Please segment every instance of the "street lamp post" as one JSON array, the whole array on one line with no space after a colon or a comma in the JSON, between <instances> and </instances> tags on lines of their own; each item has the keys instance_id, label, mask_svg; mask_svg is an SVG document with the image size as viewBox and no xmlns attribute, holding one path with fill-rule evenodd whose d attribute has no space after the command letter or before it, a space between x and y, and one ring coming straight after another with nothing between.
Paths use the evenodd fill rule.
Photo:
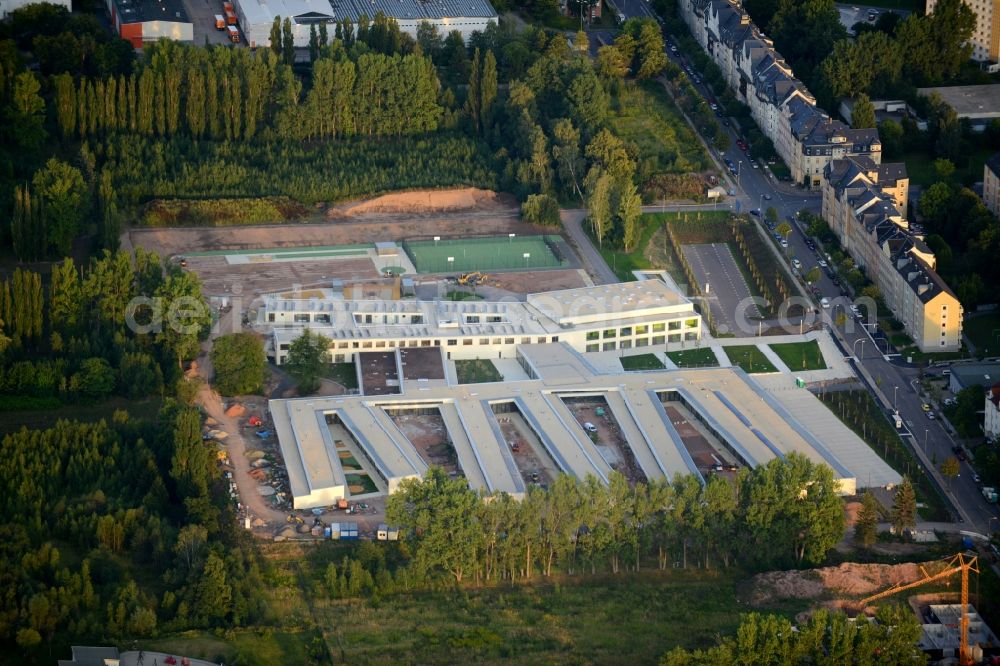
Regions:
<instances>
[{"instance_id":1,"label":"street lamp post","mask_svg":"<svg viewBox=\"0 0 1000 666\"><path fill-rule=\"evenodd\" d=\"M898 412L898 403L897 399L898 391L899 386L894 386L894 410L897 414Z\"/></svg>"},{"instance_id":2,"label":"street lamp post","mask_svg":"<svg viewBox=\"0 0 1000 666\"><path fill-rule=\"evenodd\" d=\"M928 451L927 452L928 446L927 447L928 442L928 439L929 429L925 427L924 447L925 455L927 455Z\"/></svg>"},{"instance_id":3,"label":"street lamp post","mask_svg":"<svg viewBox=\"0 0 1000 666\"><path fill-rule=\"evenodd\" d=\"M859 360L863 358L864 348L864 344L868 341L864 338L860 338L855 341L853 347L852 345L852 350L856 349L857 344L860 342L861 344L861 355L859 356L856 355Z\"/></svg>"},{"instance_id":4,"label":"street lamp post","mask_svg":"<svg viewBox=\"0 0 1000 666\"><path fill-rule=\"evenodd\" d=\"M740 181L741 169L742 160L738 160L737 165L737 186L739 189L740 185Z\"/></svg>"},{"instance_id":5,"label":"street lamp post","mask_svg":"<svg viewBox=\"0 0 1000 666\"><path fill-rule=\"evenodd\" d=\"M525 260L525 264L527 270L531 254L526 252L527 253L523 253L523 257Z\"/></svg>"}]
</instances>

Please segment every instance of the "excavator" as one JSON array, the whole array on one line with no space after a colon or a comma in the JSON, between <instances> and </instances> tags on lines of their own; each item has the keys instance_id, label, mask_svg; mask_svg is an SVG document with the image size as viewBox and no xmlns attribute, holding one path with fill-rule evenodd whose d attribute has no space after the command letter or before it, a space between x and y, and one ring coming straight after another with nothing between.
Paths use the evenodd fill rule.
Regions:
<instances>
[{"instance_id":1,"label":"excavator","mask_svg":"<svg viewBox=\"0 0 1000 666\"><path fill-rule=\"evenodd\" d=\"M939 572L931 574L921 564L920 569L924 576L919 580L903 584L899 584L857 602L857 609L863 609L872 603L906 590L949 578L953 575L961 573L961 605L959 663L963 666L971 666L973 662L968 645L968 631L969 627L968 608L969 597L968 586L969 572L980 573L977 556L964 553L958 553L944 562L945 568Z\"/></svg>"},{"instance_id":2,"label":"excavator","mask_svg":"<svg viewBox=\"0 0 1000 666\"><path fill-rule=\"evenodd\" d=\"M487 283L489 275L477 271L460 274L457 279L459 285L466 286L476 286Z\"/></svg>"}]
</instances>

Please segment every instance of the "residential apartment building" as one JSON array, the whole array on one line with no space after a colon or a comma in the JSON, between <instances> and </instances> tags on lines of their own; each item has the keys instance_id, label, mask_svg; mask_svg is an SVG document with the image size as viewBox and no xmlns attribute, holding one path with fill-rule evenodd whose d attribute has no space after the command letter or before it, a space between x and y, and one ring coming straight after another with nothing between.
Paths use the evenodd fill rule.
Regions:
<instances>
[{"instance_id":1,"label":"residential apartment building","mask_svg":"<svg viewBox=\"0 0 1000 666\"><path fill-rule=\"evenodd\" d=\"M988 209L995 215L1000 216L1000 153L997 153L988 159L984 165L983 184L983 200Z\"/></svg>"},{"instance_id":2,"label":"residential apartment building","mask_svg":"<svg viewBox=\"0 0 1000 666\"><path fill-rule=\"evenodd\" d=\"M273 347L269 351L278 365L284 363L290 344L306 327L330 339L330 359L335 362L351 362L359 352L428 347L443 347L447 360L514 358L519 345L565 342L580 353L616 351L625 354L665 349L667 343L699 342L703 324L691 301L659 279L529 294L525 301L499 302L401 299L397 300L349 300L329 289L320 290L321 295L298 298L286 293L267 296L258 311L258 326L271 329Z\"/></svg>"},{"instance_id":3,"label":"residential apartment building","mask_svg":"<svg viewBox=\"0 0 1000 666\"><path fill-rule=\"evenodd\" d=\"M960 349L963 309L953 292L935 271L936 258L921 238L911 233L904 214L909 182L902 164L877 165L868 158L854 157L831 161L824 170L822 208L823 216L844 248L880 291L886 304L923 352L954 351Z\"/></svg>"},{"instance_id":4,"label":"residential apartment building","mask_svg":"<svg viewBox=\"0 0 1000 666\"><path fill-rule=\"evenodd\" d=\"M778 154L790 168L792 180L814 189L820 187L824 167L832 160L855 155L865 156L877 163L881 161L881 145L876 128L854 129L832 118L817 108L815 99L773 46L773 42L760 32L743 9L729 0L680 0L681 12L693 35L721 70L729 86L739 100L748 105L753 118L763 133L771 139Z\"/></svg>"},{"instance_id":5,"label":"residential apartment building","mask_svg":"<svg viewBox=\"0 0 1000 666\"><path fill-rule=\"evenodd\" d=\"M986 64L989 71L995 71L1000 65L1000 0L965 0L965 4L976 13L976 25L970 41L973 47L972 58L978 62ZM931 15L938 0L926 0L926 13Z\"/></svg>"}]
</instances>

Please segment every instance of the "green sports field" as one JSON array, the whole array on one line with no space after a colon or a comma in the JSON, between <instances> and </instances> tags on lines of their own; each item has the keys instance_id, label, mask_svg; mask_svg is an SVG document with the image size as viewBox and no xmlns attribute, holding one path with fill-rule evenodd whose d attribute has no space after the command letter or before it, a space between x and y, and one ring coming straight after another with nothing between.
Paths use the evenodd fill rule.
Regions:
<instances>
[{"instance_id":1,"label":"green sports field","mask_svg":"<svg viewBox=\"0 0 1000 666\"><path fill-rule=\"evenodd\" d=\"M405 241L402 246L420 274L452 272L519 270L530 270L558 268L568 263L554 252L557 236L537 236L495 237L464 239L448 239L437 241Z\"/></svg>"}]
</instances>

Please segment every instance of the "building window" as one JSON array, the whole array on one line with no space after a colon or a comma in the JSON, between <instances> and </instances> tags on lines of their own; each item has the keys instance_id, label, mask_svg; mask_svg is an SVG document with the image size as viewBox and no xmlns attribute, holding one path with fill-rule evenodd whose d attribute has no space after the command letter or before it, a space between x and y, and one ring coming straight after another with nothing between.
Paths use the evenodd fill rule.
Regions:
<instances>
[{"instance_id":1,"label":"building window","mask_svg":"<svg viewBox=\"0 0 1000 666\"><path fill-rule=\"evenodd\" d=\"M337 348L340 349L347 349L348 347L348 343L346 342L341 342L337 344Z\"/></svg>"},{"instance_id":2,"label":"building window","mask_svg":"<svg viewBox=\"0 0 1000 666\"><path fill-rule=\"evenodd\" d=\"M511 345L515 343L515 339L513 338L505 338L504 340L504 344Z\"/></svg>"},{"instance_id":3,"label":"building window","mask_svg":"<svg viewBox=\"0 0 1000 666\"><path fill-rule=\"evenodd\" d=\"M490 344L490 342L489 338L482 338L484 339L480 339L479 343L481 346L485 346Z\"/></svg>"},{"instance_id":4,"label":"building window","mask_svg":"<svg viewBox=\"0 0 1000 666\"><path fill-rule=\"evenodd\" d=\"M648 330L648 325L636 325L635 328L635 335L643 335L647 334Z\"/></svg>"},{"instance_id":5,"label":"building window","mask_svg":"<svg viewBox=\"0 0 1000 666\"><path fill-rule=\"evenodd\" d=\"M474 341L470 338L471 339L463 339L463 346L470 346L472 345Z\"/></svg>"},{"instance_id":6,"label":"building window","mask_svg":"<svg viewBox=\"0 0 1000 666\"><path fill-rule=\"evenodd\" d=\"M537 337L535 341L539 344L544 344L546 341L545 337Z\"/></svg>"},{"instance_id":7,"label":"building window","mask_svg":"<svg viewBox=\"0 0 1000 666\"><path fill-rule=\"evenodd\" d=\"M632 342L629 340L623 340L620 345L621 349L630 349L632 346Z\"/></svg>"},{"instance_id":8,"label":"building window","mask_svg":"<svg viewBox=\"0 0 1000 666\"><path fill-rule=\"evenodd\" d=\"M500 338L495 338L492 340L492 344L497 345L503 344L502 343L502 339Z\"/></svg>"},{"instance_id":9,"label":"building window","mask_svg":"<svg viewBox=\"0 0 1000 666\"><path fill-rule=\"evenodd\" d=\"M530 337L522 337L521 340L521 344L529 344L532 342L531 341Z\"/></svg>"},{"instance_id":10,"label":"building window","mask_svg":"<svg viewBox=\"0 0 1000 666\"><path fill-rule=\"evenodd\" d=\"M600 345L596 343L592 343L594 344L590 344L586 345L586 352L595 352L599 351L599 347Z\"/></svg>"},{"instance_id":11,"label":"building window","mask_svg":"<svg viewBox=\"0 0 1000 666\"><path fill-rule=\"evenodd\" d=\"M669 323L669 330L673 331L674 330L679 330L681 327L681 322L679 321L672 321L670 322Z\"/></svg>"},{"instance_id":12,"label":"building window","mask_svg":"<svg viewBox=\"0 0 1000 666\"><path fill-rule=\"evenodd\" d=\"M268 313L268 322L272 322L272 324L275 320L275 313Z\"/></svg>"},{"instance_id":13,"label":"building window","mask_svg":"<svg viewBox=\"0 0 1000 666\"><path fill-rule=\"evenodd\" d=\"M599 337L599 332L595 331L591 331L586 334L586 340L590 341L591 340L597 340Z\"/></svg>"},{"instance_id":14,"label":"building window","mask_svg":"<svg viewBox=\"0 0 1000 666\"><path fill-rule=\"evenodd\" d=\"M680 342L681 340L681 335L679 334L672 334L668 336L668 342L673 343Z\"/></svg>"},{"instance_id":15,"label":"building window","mask_svg":"<svg viewBox=\"0 0 1000 666\"><path fill-rule=\"evenodd\" d=\"M411 324L422 324L423 320L422 315L416 314L411 316Z\"/></svg>"},{"instance_id":16,"label":"building window","mask_svg":"<svg viewBox=\"0 0 1000 666\"><path fill-rule=\"evenodd\" d=\"M469 315L466 319L467 323L480 323L480 316L478 315Z\"/></svg>"},{"instance_id":17,"label":"building window","mask_svg":"<svg viewBox=\"0 0 1000 666\"><path fill-rule=\"evenodd\" d=\"M614 329L605 329L603 332L603 338L607 339L616 337L617 333L618 332Z\"/></svg>"},{"instance_id":18,"label":"building window","mask_svg":"<svg viewBox=\"0 0 1000 666\"><path fill-rule=\"evenodd\" d=\"M632 327L623 327L620 332L623 337L632 335Z\"/></svg>"},{"instance_id":19,"label":"building window","mask_svg":"<svg viewBox=\"0 0 1000 666\"><path fill-rule=\"evenodd\" d=\"M362 348L367 349L373 348L372 347L372 343L371 341L367 341L362 343Z\"/></svg>"},{"instance_id":20,"label":"building window","mask_svg":"<svg viewBox=\"0 0 1000 666\"><path fill-rule=\"evenodd\" d=\"M314 321L318 323L323 323L330 324L330 314L326 313L315 314Z\"/></svg>"},{"instance_id":21,"label":"building window","mask_svg":"<svg viewBox=\"0 0 1000 666\"><path fill-rule=\"evenodd\" d=\"M616 343L613 341L609 342L605 342L603 346L603 350L606 351L614 351L616 347Z\"/></svg>"},{"instance_id":22,"label":"building window","mask_svg":"<svg viewBox=\"0 0 1000 666\"><path fill-rule=\"evenodd\" d=\"M431 345L431 341L429 340L421 340L420 342L420 346L423 347L430 347Z\"/></svg>"},{"instance_id":23,"label":"building window","mask_svg":"<svg viewBox=\"0 0 1000 666\"><path fill-rule=\"evenodd\" d=\"M665 340L665 338L662 334L658 336L653 336L651 341L653 345L660 345L664 344Z\"/></svg>"},{"instance_id":24,"label":"building window","mask_svg":"<svg viewBox=\"0 0 1000 666\"><path fill-rule=\"evenodd\" d=\"M450 346L456 346L457 344L457 340L455 339L451 339L447 340L447 345Z\"/></svg>"},{"instance_id":25,"label":"building window","mask_svg":"<svg viewBox=\"0 0 1000 666\"><path fill-rule=\"evenodd\" d=\"M557 336L552 336L551 340L554 344L555 343L559 341L559 337Z\"/></svg>"},{"instance_id":26,"label":"building window","mask_svg":"<svg viewBox=\"0 0 1000 666\"><path fill-rule=\"evenodd\" d=\"M502 317L500 316L489 316L485 319L487 323L498 323L502 322Z\"/></svg>"},{"instance_id":27,"label":"building window","mask_svg":"<svg viewBox=\"0 0 1000 666\"><path fill-rule=\"evenodd\" d=\"M637 338L635 341L635 346L638 347L644 347L648 346L648 338Z\"/></svg>"},{"instance_id":28,"label":"building window","mask_svg":"<svg viewBox=\"0 0 1000 666\"><path fill-rule=\"evenodd\" d=\"M654 323L652 326L652 332L656 333L659 332L664 332L665 328L665 324L663 323Z\"/></svg>"},{"instance_id":29,"label":"building window","mask_svg":"<svg viewBox=\"0 0 1000 666\"><path fill-rule=\"evenodd\" d=\"M376 348L385 348L386 344L384 341L377 341L375 345Z\"/></svg>"},{"instance_id":30,"label":"building window","mask_svg":"<svg viewBox=\"0 0 1000 666\"><path fill-rule=\"evenodd\" d=\"M293 317L293 321L296 323L307 323L311 320L309 314L295 314Z\"/></svg>"}]
</instances>

